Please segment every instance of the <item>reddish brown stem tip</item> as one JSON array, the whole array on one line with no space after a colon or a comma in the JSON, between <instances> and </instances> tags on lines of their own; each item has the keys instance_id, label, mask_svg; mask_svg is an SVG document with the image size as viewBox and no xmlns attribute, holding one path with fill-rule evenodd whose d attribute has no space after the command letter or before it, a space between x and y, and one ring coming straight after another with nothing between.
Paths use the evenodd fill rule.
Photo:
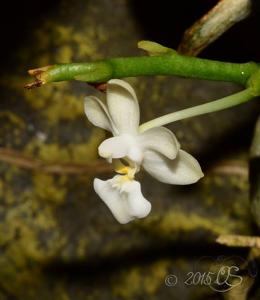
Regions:
<instances>
[{"instance_id":1,"label":"reddish brown stem tip","mask_svg":"<svg viewBox=\"0 0 260 300\"><path fill-rule=\"evenodd\" d=\"M92 86L99 91L104 92L106 92L107 88L107 83L87 83Z\"/></svg>"},{"instance_id":2,"label":"reddish brown stem tip","mask_svg":"<svg viewBox=\"0 0 260 300\"><path fill-rule=\"evenodd\" d=\"M37 79L33 82L25 85L24 88L28 89L28 90L38 87L42 86L42 85L45 83L40 80Z\"/></svg>"},{"instance_id":3,"label":"reddish brown stem tip","mask_svg":"<svg viewBox=\"0 0 260 300\"><path fill-rule=\"evenodd\" d=\"M29 75L35 77L35 81L31 83L25 85L24 87L27 89L31 89L42 86L42 85L46 83L46 81L44 79L45 76L43 75L47 73L44 73L52 66L47 66L40 68L32 69L28 71Z\"/></svg>"}]
</instances>

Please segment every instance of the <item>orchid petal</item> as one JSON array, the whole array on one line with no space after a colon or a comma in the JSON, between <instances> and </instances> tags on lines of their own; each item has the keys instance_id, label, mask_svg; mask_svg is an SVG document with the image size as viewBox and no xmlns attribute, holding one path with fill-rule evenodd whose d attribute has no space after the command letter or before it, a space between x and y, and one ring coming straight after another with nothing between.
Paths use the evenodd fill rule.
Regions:
<instances>
[{"instance_id":1,"label":"orchid petal","mask_svg":"<svg viewBox=\"0 0 260 300\"><path fill-rule=\"evenodd\" d=\"M87 96L89 97L85 97L84 107L85 113L89 121L94 125L98 127L102 128L111 132L114 132L115 129L112 120L106 107L102 101L96 97L92 96Z\"/></svg>"},{"instance_id":2,"label":"orchid petal","mask_svg":"<svg viewBox=\"0 0 260 300\"><path fill-rule=\"evenodd\" d=\"M125 204L122 200L121 198L120 191L112 186L111 182L110 181L112 180L103 181L99 179L95 178L94 183L94 190L108 207L111 211L113 215L119 223L123 224L127 223L133 219L133 215L132 217L125 208Z\"/></svg>"},{"instance_id":3,"label":"orchid petal","mask_svg":"<svg viewBox=\"0 0 260 300\"><path fill-rule=\"evenodd\" d=\"M126 133L132 134L136 134L138 130L140 114L138 101L135 92L131 86L126 82L122 80L117 79L113 79L108 81L107 90L107 102L109 114L110 114L115 125L119 132L119 134Z\"/></svg>"},{"instance_id":4,"label":"orchid petal","mask_svg":"<svg viewBox=\"0 0 260 300\"><path fill-rule=\"evenodd\" d=\"M140 183L136 181L125 181L119 182L123 178L120 176L116 176L109 180L105 181L95 178L94 183L94 188L96 192L111 211L113 215L117 220L120 224L125 224L132 220L136 218L142 218L148 215L151 209L151 204L143 196L141 192Z\"/></svg>"},{"instance_id":5,"label":"orchid petal","mask_svg":"<svg viewBox=\"0 0 260 300\"><path fill-rule=\"evenodd\" d=\"M141 190L141 186L139 182L134 180L125 183L122 187L122 193L128 194L127 195L127 208L130 214L135 217L138 218L143 218L147 216L150 213L151 209L151 204L148 200L143 197Z\"/></svg>"},{"instance_id":6,"label":"orchid petal","mask_svg":"<svg viewBox=\"0 0 260 300\"><path fill-rule=\"evenodd\" d=\"M203 175L201 168L197 160L193 156L182 150L180 150L175 160L171 160L164 156L160 154L153 151L147 151L144 156L143 165L144 169L152 176L163 183L184 185L187 184L191 184L197 182Z\"/></svg>"},{"instance_id":7,"label":"orchid petal","mask_svg":"<svg viewBox=\"0 0 260 300\"><path fill-rule=\"evenodd\" d=\"M162 154L170 159L174 159L177 155L180 148L179 142L177 140L175 136L168 128L162 127L156 127L148 130L142 133L138 136L138 142L141 146L143 150L144 151L149 150L153 150Z\"/></svg>"},{"instance_id":8,"label":"orchid petal","mask_svg":"<svg viewBox=\"0 0 260 300\"><path fill-rule=\"evenodd\" d=\"M117 136L109 138L103 141L98 148L99 155L104 158L113 158L113 159L126 157L127 154L129 150L131 141L130 141L128 136L124 135L119 135L121 136Z\"/></svg>"}]
</instances>

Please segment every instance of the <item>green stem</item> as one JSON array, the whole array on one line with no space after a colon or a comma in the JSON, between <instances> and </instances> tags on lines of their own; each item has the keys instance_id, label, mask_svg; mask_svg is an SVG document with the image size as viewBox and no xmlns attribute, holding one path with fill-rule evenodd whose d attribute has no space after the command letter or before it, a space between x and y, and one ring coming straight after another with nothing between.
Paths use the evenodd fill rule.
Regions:
<instances>
[{"instance_id":1,"label":"green stem","mask_svg":"<svg viewBox=\"0 0 260 300\"><path fill-rule=\"evenodd\" d=\"M56 65L32 70L29 71L29 74L36 77L36 81L32 84L27 86L29 88L41 85L45 83L69 80L77 80L92 83L106 82L110 79L115 78L134 77L138 76L171 75L210 80L234 82L245 86L247 81L254 72L259 69L259 65L253 62L245 63L240 64L216 61L180 55L175 52L170 54L158 56L150 56L118 58L107 59L100 61L85 63L76 63Z\"/></svg>"},{"instance_id":2,"label":"green stem","mask_svg":"<svg viewBox=\"0 0 260 300\"><path fill-rule=\"evenodd\" d=\"M209 113L219 111L231 107L235 106L248 101L257 96L252 93L252 88L247 88L247 89L229 96L223 98L215 101L209 102L204 104L189 108L179 111L168 114L157 118L142 124L139 128L140 132L143 132L154 127L158 127L180 120Z\"/></svg>"},{"instance_id":3,"label":"green stem","mask_svg":"<svg viewBox=\"0 0 260 300\"><path fill-rule=\"evenodd\" d=\"M230 81L245 85L251 74L259 67L254 63L246 63L240 64L216 61L186 56L176 54L169 55L148 57L141 57L119 58L107 60L113 67L113 76L117 78L121 77L125 77L159 75L167 75L182 76L192 78L221 81Z\"/></svg>"}]
</instances>

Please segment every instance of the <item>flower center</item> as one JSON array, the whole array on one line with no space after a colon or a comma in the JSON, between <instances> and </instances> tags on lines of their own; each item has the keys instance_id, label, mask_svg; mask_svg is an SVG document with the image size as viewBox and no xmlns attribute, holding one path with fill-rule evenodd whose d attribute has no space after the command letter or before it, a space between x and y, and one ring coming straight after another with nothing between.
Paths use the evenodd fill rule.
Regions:
<instances>
[{"instance_id":1,"label":"flower center","mask_svg":"<svg viewBox=\"0 0 260 300\"><path fill-rule=\"evenodd\" d=\"M123 164L121 160L114 160L113 163L114 168L115 172L119 173L121 175L125 175L121 177L124 180L133 180L138 169L136 165L134 165L132 166Z\"/></svg>"}]
</instances>

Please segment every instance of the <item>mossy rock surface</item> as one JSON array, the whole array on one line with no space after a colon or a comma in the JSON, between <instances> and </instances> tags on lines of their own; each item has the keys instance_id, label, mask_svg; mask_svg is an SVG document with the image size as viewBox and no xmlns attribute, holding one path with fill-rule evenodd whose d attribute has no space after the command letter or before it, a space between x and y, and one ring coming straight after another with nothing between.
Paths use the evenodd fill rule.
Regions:
<instances>
[{"instance_id":1,"label":"mossy rock surface","mask_svg":"<svg viewBox=\"0 0 260 300\"><path fill-rule=\"evenodd\" d=\"M181 299L211 299L221 299L221 295L206 287L196 286L189 289L181 284L172 289L165 286L165 277L176 269L183 278L203 256L231 255L227 248L216 248L215 238L221 234L253 234L249 197L249 191L246 165L248 140L241 140L250 130L257 114L257 103L250 103L234 109L184 121L169 126L175 133L185 150L197 157L201 162L206 177L193 186L173 186L160 183L143 173L139 176L143 193L152 203L152 212L147 218L123 226L118 224L93 190L92 184L95 172L72 175L59 174L19 167L16 163L0 162L0 299L56 299L63 300L78 299ZM107 136L105 132L92 126L83 115L83 96L98 93L84 83L61 83L49 85L30 91L23 90L22 85L29 80L23 75L28 68L58 63L98 59L106 57L141 55L135 44L142 38L140 29L126 0L68 1L62 0L49 17L37 26L26 39L26 43L20 46L12 59L17 63L16 72L1 77L0 145L6 148L18 150L23 155L51 164L56 163L94 164L99 161L97 150L99 143ZM232 84L173 78L156 77L152 78L131 78L127 79L135 88L139 99L143 121L173 111L218 98L236 91L240 88ZM111 174L97 172L99 178L108 178ZM211 167L223 160L228 162L220 167ZM229 163L230 159L241 162L238 166ZM246 257L246 253L234 250L235 254ZM211 262L205 262L205 270Z\"/></svg>"}]
</instances>

